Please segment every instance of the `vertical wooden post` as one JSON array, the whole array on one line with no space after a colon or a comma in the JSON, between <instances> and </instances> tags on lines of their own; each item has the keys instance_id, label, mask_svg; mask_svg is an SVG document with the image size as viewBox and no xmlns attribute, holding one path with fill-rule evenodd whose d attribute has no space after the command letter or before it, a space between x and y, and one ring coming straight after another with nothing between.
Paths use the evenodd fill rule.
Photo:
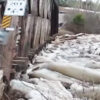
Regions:
<instances>
[{"instance_id":1,"label":"vertical wooden post","mask_svg":"<svg viewBox=\"0 0 100 100\"><path fill-rule=\"evenodd\" d=\"M12 26L16 29L12 32L9 32L8 40L6 45L3 46L2 60L2 66L4 73L4 75L8 81L10 80L11 66L13 58L16 54L16 42L15 37L17 33L18 29L17 31L18 27L18 17L13 17L12 20Z\"/></svg>"},{"instance_id":2,"label":"vertical wooden post","mask_svg":"<svg viewBox=\"0 0 100 100\"><path fill-rule=\"evenodd\" d=\"M36 48L38 49L39 46L42 45L48 40L49 36L54 34L58 32L58 6L56 2L56 0L31 0L31 9L32 17L34 17L34 21L35 19L34 23L32 39L31 38L32 42L31 41L33 49L37 49Z\"/></svg>"},{"instance_id":3,"label":"vertical wooden post","mask_svg":"<svg viewBox=\"0 0 100 100\"><path fill-rule=\"evenodd\" d=\"M1 4L0 7L0 25L2 22L2 16L1 11L2 13Z\"/></svg>"},{"instance_id":4,"label":"vertical wooden post","mask_svg":"<svg viewBox=\"0 0 100 100\"><path fill-rule=\"evenodd\" d=\"M52 7L51 20L51 35L56 34L54 33L58 33L58 15L59 11L57 2L55 1L57 0L50 0L52 1L52 5L51 3Z\"/></svg>"},{"instance_id":5,"label":"vertical wooden post","mask_svg":"<svg viewBox=\"0 0 100 100\"><path fill-rule=\"evenodd\" d=\"M31 46L31 40L33 29L34 19L30 13L27 18L26 24L27 22L26 26L25 30L24 28L25 32L23 36L23 45L22 48L23 46L22 51L22 56L27 56L29 50Z\"/></svg>"}]
</instances>

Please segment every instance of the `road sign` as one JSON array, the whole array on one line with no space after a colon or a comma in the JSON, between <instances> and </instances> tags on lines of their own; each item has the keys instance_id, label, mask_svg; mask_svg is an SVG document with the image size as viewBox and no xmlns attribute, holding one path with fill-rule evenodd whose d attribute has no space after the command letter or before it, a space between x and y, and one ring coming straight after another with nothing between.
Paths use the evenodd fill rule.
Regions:
<instances>
[{"instance_id":1,"label":"road sign","mask_svg":"<svg viewBox=\"0 0 100 100\"><path fill-rule=\"evenodd\" d=\"M27 0L7 0L7 3L5 11L5 15L10 16L24 16L25 14L25 12L27 4Z\"/></svg>"},{"instance_id":2,"label":"road sign","mask_svg":"<svg viewBox=\"0 0 100 100\"><path fill-rule=\"evenodd\" d=\"M11 18L11 16L5 16L3 17L2 26L1 24L2 28L6 28L10 27L11 23L12 16Z\"/></svg>"}]
</instances>

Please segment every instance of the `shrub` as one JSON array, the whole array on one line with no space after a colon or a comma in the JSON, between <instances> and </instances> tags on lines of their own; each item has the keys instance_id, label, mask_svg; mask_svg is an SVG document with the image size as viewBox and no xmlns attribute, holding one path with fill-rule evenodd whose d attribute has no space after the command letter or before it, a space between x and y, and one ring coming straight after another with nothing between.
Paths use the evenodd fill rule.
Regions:
<instances>
[{"instance_id":1,"label":"shrub","mask_svg":"<svg viewBox=\"0 0 100 100\"><path fill-rule=\"evenodd\" d=\"M77 25L84 25L85 21L85 20L82 14L80 14L76 15L73 19L73 23Z\"/></svg>"}]
</instances>

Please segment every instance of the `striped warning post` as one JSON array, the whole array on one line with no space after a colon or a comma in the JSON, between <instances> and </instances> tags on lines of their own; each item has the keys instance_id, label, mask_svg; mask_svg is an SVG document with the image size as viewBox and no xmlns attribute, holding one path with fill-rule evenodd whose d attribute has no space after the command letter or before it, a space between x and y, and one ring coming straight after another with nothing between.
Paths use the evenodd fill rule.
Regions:
<instances>
[{"instance_id":1,"label":"striped warning post","mask_svg":"<svg viewBox=\"0 0 100 100\"><path fill-rule=\"evenodd\" d=\"M12 17L10 16L4 16L3 19L2 24L2 28L6 28L10 27L11 23L11 21Z\"/></svg>"}]
</instances>

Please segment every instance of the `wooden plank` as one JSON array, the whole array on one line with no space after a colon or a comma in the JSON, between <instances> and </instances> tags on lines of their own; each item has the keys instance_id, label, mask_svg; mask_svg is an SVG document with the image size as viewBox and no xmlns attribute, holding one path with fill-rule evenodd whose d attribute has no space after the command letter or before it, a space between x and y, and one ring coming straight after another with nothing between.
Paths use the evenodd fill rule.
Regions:
<instances>
[{"instance_id":1,"label":"wooden plank","mask_svg":"<svg viewBox=\"0 0 100 100\"><path fill-rule=\"evenodd\" d=\"M44 18L46 18L47 20L48 14L48 0L44 0Z\"/></svg>"},{"instance_id":2,"label":"wooden plank","mask_svg":"<svg viewBox=\"0 0 100 100\"><path fill-rule=\"evenodd\" d=\"M28 57L17 57L13 59L16 60L24 60L28 61L29 60Z\"/></svg>"},{"instance_id":3,"label":"wooden plank","mask_svg":"<svg viewBox=\"0 0 100 100\"><path fill-rule=\"evenodd\" d=\"M45 40L45 19L42 19L41 31L40 38L40 44L44 44Z\"/></svg>"},{"instance_id":4,"label":"wooden plank","mask_svg":"<svg viewBox=\"0 0 100 100\"><path fill-rule=\"evenodd\" d=\"M44 33L45 33L44 38L45 41L49 39L47 39L48 35L47 32L48 24L48 20L46 18L45 20Z\"/></svg>"},{"instance_id":5,"label":"wooden plank","mask_svg":"<svg viewBox=\"0 0 100 100\"><path fill-rule=\"evenodd\" d=\"M33 48L34 40L35 33L35 29L37 17L32 15L32 19L33 21L31 27L31 34L32 32L31 41L31 48Z\"/></svg>"},{"instance_id":6,"label":"wooden plank","mask_svg":"<svg viewBox=\"0 0 100 100\"><path fill-rule=\"evenodd\" d=\"M22 54L23 50L24 40L25 31L26 27L26 24L27 16L23 16L25 17L20 17L19 20L19 26L21 29L21 33L20 34L21 38L19 42L18 55L18 56L22 56L23 52Z\"/></svg>"},{"instance_id":7,"label":"wooden plank","mask_svg":"<svg viewBox=\"0 0 100 100\"><path fill-rule=\"evenodd\" d=\"M49 38L50 34L50 27L51 25L49 20L44 18L42 20L41 31L40 40L40 44L44 44Z\"/></svg>"},{"instance_id":8,"label":"wooden plank","mask_svg":"<svg viewBox=\"0 0 100 100\"><path fill-rule=\"evenodd\" d=\"M55 0L51 0L51 4L52 2L51 7L51 35L53 35L57 33L58 33L58 15L59 11L57 1Z\"/></svg>"},{"instance_id":9,"label":"wooden plank","mask_svg":"<svg viewBox=\"0 0 100 100\"><path fill-rule=\"evenodd\" d=\"M17 59L19 60L12 60L13 63L16 63L20 62L25 63L26 61L27 60L23 60Z\"/></svg>"},{"instance_id":10,"label":"wooden plank","mask_svg":"<svg viewBox=\"0 0 100 100\"><path fill-rule=\"evenodd\" d=\"M34 38L33 46L34 48L38 48L39 46L40 37L41 31L41 27L42 21L40 17L37 17L35 29Z\"/></svg>"},{"instance_id":11,"label":"wooden plank","mask_svg":"<svg viewBox=\"0 0 100 100\"><path fill-rule=\"evenodd\" d=\"M22 65L23 66L28 66L28 60L27 62L24 60L13 60L12 63L12 65L16 64L20 66Z\"/></svg>"},{"instance_id":12,"label":"wooden plank","mask_svg":"<svg viewBox=\"0 0 100 100\"><path fill-rule=\"evenodd\" d=\"M40 17L48 19L48 18L51 19L51 1L49 0L40 0L39 5L39 15Z\"/></svg>"},{"instance_id":13,"label":"wooden plank","mask_svg":"<svg viewBox=\"0 0 100 100\"><path fill-rule=\"evenodd\" d=\"M48 20L45 20L45 41L47 41L49 37L48 30L48 23L49 25Z\"/></svg>"},{"instance_id":14,"label":"wooden plank","mask_svg":"<svg viewBox=\"0 0 100 100\"><path fill-rule=\"evenodd\" d=\"M31 14L35 16L38 16L39 10L38 6L39 4L39 0L31 0Z\"/></svg>"},{"instance_id":15,"label":"wooden plank","mask_svg":"<svg viewBox=\"0 0 100 100\"><path fill-rule=\"evenodd\" d=\"M51 20L51 12L52 14L51 10L52 4L51 6L52 2L51 4L52 0L48 0L47 13L49 14L47 16L49 17L47 18Z\"/></svg>"},{"instance_id":16,"label":"wooden plank","mask_svg":"<svg viewBox=\"0 0 100 100\"><path fill-rule=\"evenodd\" d=\"M44 3L45 0L40 0L39 5L39 16L43 18L44 16L44 5L45 1Z\"/></svg>"},{"instance_id":17,"label":"wooden plank","mask_svg":"<svg viewBox=\"0 0 100 100\"><path fill-rule=\"evenodd\" d=\"M23 42L22 56L27 56L28 52L30 48L31 40L32 31L33 27L32 28L33 22L32 17L30 13L27 18L27 22L26 26L25 31Z\"/></svg>"},{"instance_id":18,"label":"wooden plank","mask_svg":"<svg viewBox=\"0 0 100 100\"><path fill-rule=\"evenodd\" d=\"M2 17L1 10L2 12L1 6L0 4L0 25L2 21Z\"/></svg>"},{"instance_id":19,"label":"wooden plank","mask_svg":"<svg viewBox=\"0 0 100 100\"><path fill-rule=\"evenodd\" d=\"M47 32L48 36L50 36L51 30L51 22L52 21L48 20L48 27Z\"/></svg>"},{"instance_id":20,"label":"wooden plank","mask_svg":"<svg viewBox=\"0 0 100 100\"><path fill-rule=\"evenodd\" d=\"M0 14L1 16L2 17L3 17L5 8L5 3L4 2L0 2L1 10Z\"/></svg>"}]
</instances>

